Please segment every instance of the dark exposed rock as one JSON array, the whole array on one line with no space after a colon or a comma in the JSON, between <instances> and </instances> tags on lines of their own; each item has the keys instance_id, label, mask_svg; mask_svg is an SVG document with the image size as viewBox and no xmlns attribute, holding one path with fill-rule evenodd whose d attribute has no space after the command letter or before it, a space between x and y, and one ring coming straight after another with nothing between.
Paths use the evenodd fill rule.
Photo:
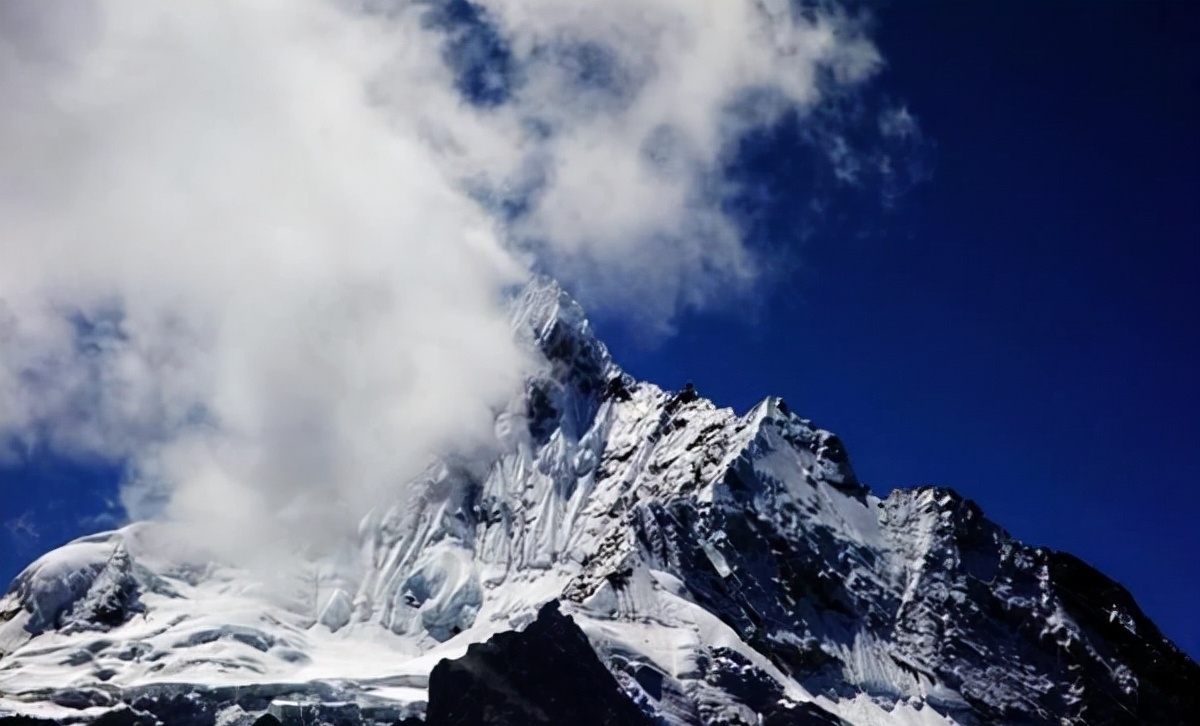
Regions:
<instances>
[{"instance_id":1,"label":"dark exposed rock","mask_svg":"<svg viewBox=\"0 0 1200 726\"><path fill-rule=\"evenodd\" d=\"M682 404L690 403L699 400L700 396L692 382L687 382L682 390L676 395L676 399Z\"/></svg>"},{"instance_id":2,"label":"dark exposed rock","mask_svg":"<svg viewBox=\"0 0 1200 726\"><path fill-rule=\"evenodd\" d=\"M113 695L107 691L91 688L80 688L78 689L64 689L53 694L48 700L58 705L69 708L82 709L98 706L111 706L114 702Z\"/></svg>"},{"instance_id":3,"label":"dark exposed rock","mask_svg":"<svg viewBox=\"0 0 1200 726\"><path fill-rule=\"evenodd\" d=\"M160 698L143 697L133 701L132 706L135 710L153 715L163 722L176 726L211 726L215 723L214 704L200 693L175 694Z\"/></svg>"},{"instance_id":4,"label":"dark exposed rock","mask_svg":"<svg viewBox=\"0 0 1200 726\"><path fill-rule=\"evenodd\" d=\"M631 400L632 396L629 390L629 383L624 376L614 376L607 383L602 396L602 400L614 400L624 402Z\"/></svg>"},{"instance_id":5,"label":"dark exposed rock","mask_svg":"<svg viewBox=\"0 0 1200 726\"><path fill-rule=\"evenodd\" d=\"M463 658L442 661L431 671L426 722L428 726L524 726L572 724L576 726L650 726L654 723L622 692L615 678L600 662L587 639L571 618L562 614L554 601L541 608L536 620L523 631L497 634L485 643L471 645Z\"/></svg>"},{"instance_id":6,"label":"dark exposed rock","mask_svg":"<svg viewBox=\"0 0 1200 726\"><path fill-rule=\"evenodd\" d=\"M847 726L845 721L829 713L812 703L801 703L781 706L764 715L761 726Z\"/></svg>"},{"instance_id":7,"label":"dark exposed rock","mask_svg":"<svg viewBox=\"0 0 1200 726\"><path fill-rule=\"evenodd\" d=\"M91 722L92 726L159 726L160 721L154 715L125 707L110 710Z\"/></svg>"}]
</instances>

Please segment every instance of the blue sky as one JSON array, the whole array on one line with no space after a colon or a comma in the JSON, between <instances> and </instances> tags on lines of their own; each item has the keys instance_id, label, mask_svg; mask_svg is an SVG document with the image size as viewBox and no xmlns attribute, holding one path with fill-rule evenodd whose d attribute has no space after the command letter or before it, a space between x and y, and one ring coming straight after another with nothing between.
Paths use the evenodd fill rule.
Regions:
<instances>
[{"instance_id":1,"label":"blue sky","mask_svg":"<svg viewBox=\"0 0 1200 726\"><path fill-rule=\"evenodd\" d=\"M752 315L694 316L683 319L678 336L652 349L600 321L620 360L635 374L673 387L692 379L703 395L742 411L766 393L782 395L795 410L843 436L858 474L881 495L899 486L929 483L951 486L980 503L990 517L1027 542L1073 552L1126 586L1169 637L1195 657L1200 654L1200 377L1200 5L1185 3L902 3L883 9L877 39L888 65L876 88L904 101L921 122L931 175L887 211L863 196L843 195L803 251L803 260ZM778 200L759 213L776 243L794 227L798 214L787 205L787 184L804 191L813 183L803 174L779 170L790 149L783 132L756 171L772 180Z\"/></svg>"},{"instance_id":2,"label":"blue sky","mask_svg":"<svg viewBox=\"0 0 1200 726\"><path fill-rule=\"evenodd\" d=\"M1200 646L1200 355L1200 6L1183 2L946 3L899 2L881 7L876 39L887 64L865 98L873 107L908 108L920 122L923 143L899 151L927 177L888 205L875 179L857 189L837 188L794 127L785 125L747 140L726 172L748 191L735 202L756 245L771 251L774 268L748 306L684 315L672 336L650 342L616 315L596 321L619 361L634 374L672 388L692 380L704 395L742 411L767 394L783 395L795 410L843 436L860 477L882 494L897 486L930 483L952 486L980 503L988 515L1025 541L1074 552L1127 586L1166 633L1195 657ZM67 539L115 523L119 466L36 454L0 471L0 579L7 579L41 552ZM827 202L819 218L806 203L815 193Z\"/></svg>"}]
</instances>

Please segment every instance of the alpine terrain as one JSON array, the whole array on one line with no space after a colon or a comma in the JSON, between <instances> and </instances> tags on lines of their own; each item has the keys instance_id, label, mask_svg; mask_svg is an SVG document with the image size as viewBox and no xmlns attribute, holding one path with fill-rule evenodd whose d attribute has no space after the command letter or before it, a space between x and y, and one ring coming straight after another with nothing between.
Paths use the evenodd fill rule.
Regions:
<instances>
[{"instance_id":1,"label":"alpine terrain","mask_svg":"<svg viewBox=\"0 0 1200 726\"><path fill-rule=\"evenodd\" d=\"M785 725L1188 724L1200 723L1200 667L1165 638L1122 587L1073 556L1017 542L953 489L926 487L898 491L881 500L856 477L839 439L769 397L743 415L713 405L689 385L673 391L631 378L614 363L575 302L544 277L519 290L512 307L513 328L547 363L495 421L496 453L483 465L474 457L446 457L410 488L412 497L361 521L357 551L307 562L288 588L175 543L169 523L143 522L71 542L29 565L0 600L0 724L431 724Z\"/></svg>"}]
</instances>

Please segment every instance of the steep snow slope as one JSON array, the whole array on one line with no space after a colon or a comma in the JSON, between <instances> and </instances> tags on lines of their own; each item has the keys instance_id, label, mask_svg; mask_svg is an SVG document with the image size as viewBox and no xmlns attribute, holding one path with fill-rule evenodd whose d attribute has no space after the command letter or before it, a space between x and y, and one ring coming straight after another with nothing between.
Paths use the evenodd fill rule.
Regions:
<instances>
[{"instance_id":1,"label":"steep snow slope","mask_svg":"<svg viewBox=\"0 0 1200 726\"><path fill-rule=\"evenodd\" d=\"M853 724L1112 723L1190 723L1196 711L1200 669L1160 635L1124 590L1074 557L1017 543L953 490L928 488L898 491L881 501L856 479L840 441L769 397L743 416L716 407L689 387L673 392L630 378L613 363L577 306L551 281L537 279L520 292L513 306L514 330L543 353L547 366L495 420L500 454L484 466L450 458L430 468L414 499L366 517L354 553L305 564L292 587L264 587L253 574L180 549L168 524L143 523L75 542L46 555L18 577L0 605L0 711L39 714L63 722L86 721L124 703L166 721L181 708L237 724L272 705L285 719L310 707L352 723L386 723L423 711L428 674L440 659L462 657L470 643L528 625L543 604L558 598L631 699L662 724L756 724L763 718L821 718Z\"/></svg>"}]
</instances>

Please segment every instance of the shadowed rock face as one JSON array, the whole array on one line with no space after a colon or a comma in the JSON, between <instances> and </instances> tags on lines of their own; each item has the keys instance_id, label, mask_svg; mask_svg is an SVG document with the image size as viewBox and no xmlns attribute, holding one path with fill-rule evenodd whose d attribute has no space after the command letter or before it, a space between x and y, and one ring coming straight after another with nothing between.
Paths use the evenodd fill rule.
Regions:
<instances>
[{"instance_id":1,"label":"shadowed rock face","mask_svg":"<svg viewBox=\"0 0 1200 726\"><path fill-rule=\"evenodd\" d=\"M947 489L928 488L895 492L884 505L894 514L906 506L911 516L934 522L915 588L898 611L890 636L898 652L908 649L910 662L921 662L962 695L974 710L965 716L982 722L1112 724L1190 724L1200 712L1200 667L1162 635L1123 587L1072 555L1022 544L986 518L974 503Z\"/></svg>"},{"instance_id":2,"label":"shadowed rock face","mask_svg":"<svg viewBox=\"0 0 1200 726\"><path fill-rule=\"evenodd\" d=\"M461 659L441 661L430 674L427 726L522 726L574 724L581 726L651 726L655 723L622 692L616 680L600 662L584 634L571 618L560 613L557 602L551 602L540 609L537 619L522 632L502 632L484 643L472 645Z\"/></svg>"}]
</instances>

